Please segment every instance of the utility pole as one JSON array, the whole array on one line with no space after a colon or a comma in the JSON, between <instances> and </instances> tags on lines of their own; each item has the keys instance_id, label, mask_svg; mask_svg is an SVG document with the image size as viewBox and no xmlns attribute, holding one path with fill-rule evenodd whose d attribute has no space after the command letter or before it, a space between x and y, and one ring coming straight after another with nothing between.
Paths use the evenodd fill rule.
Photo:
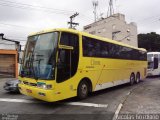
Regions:
<instances>
[{"instance_id":1,"label":"utility pole","mask_svg":"<svg viewBox=\"0 0 160 120\"><path fill-rule=\"evenodd\" d=\"M96 23L97 19L97 11L98 1L94 1L92 2L94 10L94 12L93 10L95 21Z\"/></svg>"},{"instance_id":2,"label":"utility pole","mask_svg":"<svg viewBox=\"0 0 160 120\"><path fill-rule=\"evenodd\" d=\"M73 22L73 19L80 14L76 12L76 13L71 16L70 17L70 22L67 23L71 25L70 26L69 28L76 29L74 28L78 25L80 24L78 23ZM74 24L75 26L73 26Z\"/></svg>"}]
</instances>

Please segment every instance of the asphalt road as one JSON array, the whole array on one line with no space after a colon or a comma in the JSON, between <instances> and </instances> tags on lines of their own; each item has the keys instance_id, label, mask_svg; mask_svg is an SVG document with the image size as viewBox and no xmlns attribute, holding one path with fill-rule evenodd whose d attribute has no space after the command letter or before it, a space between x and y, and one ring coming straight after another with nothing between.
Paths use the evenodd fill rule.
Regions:
<instances>
[{"instance_id":1,"label":"asphalt road","mask_svg":"<svg viewBox=\"0 0 160 120\"><path fill-rule=\"evenodd\" d=\"M130 86L127 84L111 88L96 92L92 94L86 99L81 101L76 98L73 98L53 103L48 103L41 101L35 99L30 97L19 94L17 94L9 93L3 90L3 85L5 81L4 79L0 79L0 115L1 113L0 119L11 118L17 120L28 120L28 119L32 120L39 119L43 120L46 119L53 120L57 119L64 120L64 119L75 120L86 119L91 120L89 119L98 120L110 120L115 119L115 115L120 111L119 115L128 113L133 114L149 114L153 113L155 114L160 113L160 81L159 77L156 77L152 78L148 78L142 82L139 83L132 86Z\"/></svg>"}]
</instances>

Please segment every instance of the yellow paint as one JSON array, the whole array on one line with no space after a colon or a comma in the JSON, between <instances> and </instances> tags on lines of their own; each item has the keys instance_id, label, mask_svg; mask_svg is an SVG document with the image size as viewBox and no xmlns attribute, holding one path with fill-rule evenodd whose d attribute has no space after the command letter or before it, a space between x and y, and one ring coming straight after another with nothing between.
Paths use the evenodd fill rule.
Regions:
<instances>
[{"instance_id":1,"label":"yellow paint","mask_svg":"<svg viewBox=\"0 0 160 120\"><path fill-rule=\"evenodd\" d=\"M78 85L83 78L88 78L91 80L92 84L92 91L94 91L97 84L101 84L114 81L120 80L124 80L129 79L132 72L136 73L140 72L142 78L145 78L146 76L145 74L147 66L147 61L126 60L117 59L103 58L83 57L82 54L82 35L98 39L112 43L124 46L133 48L139 50L145 51L147 50L141 48L141 49L127 45L111 40L104 38L99 37L82 32L74 30L68 29L51 29L53 30L49 30L36 33L31 35L41 34L44 33L56 31L63 31L73 33L75 33L79 35L80 47L80 53L78 69L75 75L71 78L70 79L60 83L57 83L56 80L36 80L29 78L24 78L18 77L22 81L26 81L30 83L44 82L44 83L52 85L54 87L50 90L46 90L41 88L37 88L36 86L31 86L23 84L18 84L21 89L21 93L39 99L50 102L61 100L73 97L77 95L77 91ZM41 96L37 93L43 93L47 95L45 96ZM31 90L33 92L31 93L27 93L27 89Z\"/></svg>"}]
</instances>

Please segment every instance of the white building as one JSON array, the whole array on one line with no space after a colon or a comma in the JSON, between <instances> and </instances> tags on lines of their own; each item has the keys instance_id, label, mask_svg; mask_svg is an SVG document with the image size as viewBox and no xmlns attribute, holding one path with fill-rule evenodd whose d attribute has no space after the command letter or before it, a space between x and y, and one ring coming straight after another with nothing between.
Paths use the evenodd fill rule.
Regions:
<instances>
[{"instance_id":1,"label":"white building","mask_svg":"<svg viewBox=\"0 0 160 120\"><path fill-rule=\"evenodd\" d=\"M137 47L138 46L137 37L137 27L136 23L132 22L128 24L125 20L125 15L118 13L106 18L104 18L98 21L93 23L86 26L84 26L84 31L89 33L92 34L97 35L99 36L108 38L121 42Z\"/></svg>"}]
</instances>

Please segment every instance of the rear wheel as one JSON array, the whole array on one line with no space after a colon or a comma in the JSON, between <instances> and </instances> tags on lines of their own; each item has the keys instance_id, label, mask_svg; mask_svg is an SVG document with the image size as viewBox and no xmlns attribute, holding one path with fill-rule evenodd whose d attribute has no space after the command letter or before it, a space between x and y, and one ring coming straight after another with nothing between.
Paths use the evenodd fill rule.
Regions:
<instances>
[{"instance_id":1,"label":"rear wheel","mask_svg":"<svg viewBox=\"0 0 160 120\"><path fill-rule=\"evenodd\" d=\"M140 75L139 71L136 75L135 83L138 84L140 81Z\"/></svg>"},{"instance_id":2,"label":"rear wheel","mask_svg":"<svg viewBox=\"0 0 160 120\"><path fill-rule=\"evenodd\" d=\"M135 76L133 72L130 76L130 85L133 85L135 81Z\"/></svg>"},{"instance_id":3,"label":"rear wheel","mask_svg":"<svg viewBox=\"0 0 160 120\"><path fill-rule=\"evenodd\" d=\"M88 95L89 91L89 87L87 82L85 81L81 81L79 85L78 86L78 93L77 94L79 95L77 95L79 99L85 99Z\"/></svg>"}]
</instances>

